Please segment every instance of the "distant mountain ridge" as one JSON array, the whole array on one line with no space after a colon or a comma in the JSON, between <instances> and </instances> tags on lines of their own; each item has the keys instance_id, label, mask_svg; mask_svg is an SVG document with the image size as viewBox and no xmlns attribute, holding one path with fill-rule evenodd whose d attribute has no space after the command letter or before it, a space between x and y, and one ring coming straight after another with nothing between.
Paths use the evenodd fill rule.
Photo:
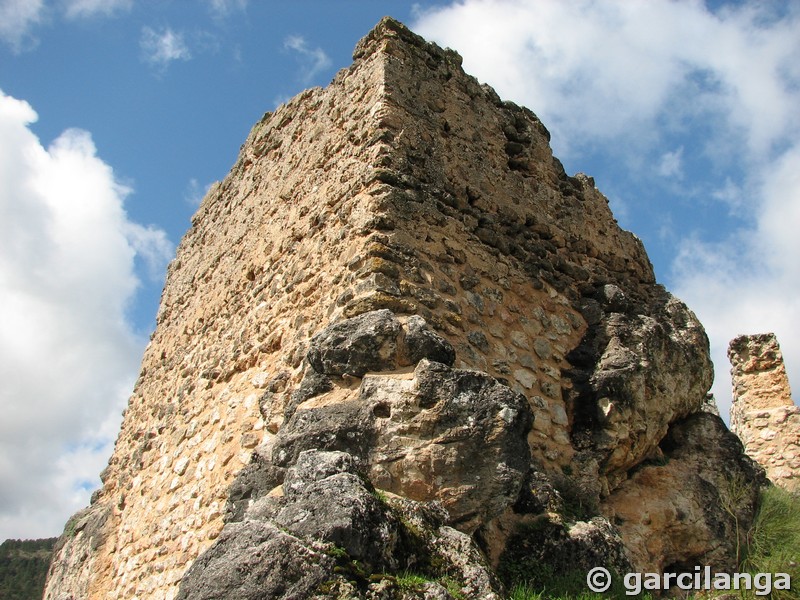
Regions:
<instances>
[{"instance_id":1,"label":"distant mountain ridge","mask_svg":"<svg viewBox=\"0 0 800 600\"><path fill-rule=\"evenodd\" d=\"M7 540L0 545L0 599L5 600L38 600L42 598L47 573L51 560L53 551L57 538L48 538L33 540Z\"/></svg>"}]
</instances>

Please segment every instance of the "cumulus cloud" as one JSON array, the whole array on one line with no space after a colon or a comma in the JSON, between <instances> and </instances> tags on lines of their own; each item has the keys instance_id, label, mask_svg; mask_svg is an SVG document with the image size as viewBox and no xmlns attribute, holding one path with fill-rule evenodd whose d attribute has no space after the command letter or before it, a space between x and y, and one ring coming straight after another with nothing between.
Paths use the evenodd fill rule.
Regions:
<instances>
[{"instance_id":1,"label":"cumulus cloud","mask_svg":"<svg viewBox=\"0 0 800 600\"><path fill-rule=\"evenodd\" d=\"M11 47L14 52L19 52L25 49L26 45L35 43L30 36L31 29L42 21L44 12L44 0L0 0L0 39Z\"/></svg>"},{"instance_id":2,"label":"cumulus cloud","mask_svg":"<svg viewBox=\"0 0 800 600\"><path fill-rule=\"evenodd\" d=\"M332 65L331 61L327 54L320 47L311 47L305 39L301 36L294 35L286 38L284 42L284 48L296 53L300 60L301 67L300 72L300 78L303 84L308 84L321 72Z\"/></svg>"},{"instance_id":3,"label":"cumulus cloud","mask_svg":"<svg viewBox=\"0 0 800 600\"><path fill-rule=\"evenodd\" d=\"M38 116L28 104L0 92L0 353L0 406L4 407L0 427L0 538L57 535L69 515L87 503L91 489L100 486L97 477L109 456L122 411L133 384L144 343L126 319L126 310L139 284L133 263L140 254L163 267L172 249L162 232L130 222L122 205L130 189L118 183L111 168L98 157L90 135L83 130L67 130L46 148L28 127Z\"/></svg>"},{"instance_id":4,"label":"cumulus cloud","mask_svg":"<svg viewBox=\"0 0 800 600\"><path fill-rule=\"evenodd\" d=\"M187 61L191 59L192 55L182 33L175 31L168 27L158 30L145 26L142 30L140 41L140 46L144 60L163 72L173 62L178 60Z\"/></svg>"},{"instance_id":5,"label":"cumulus cloud","mask_svg":"<svg viewBox=\"0 0 800 600\"><path fill-rule=\"evenodd\" d=\"M798 50L796 13L778 20L760 3L713 14L701 2L660 0L633 3L626 0L555 2L548 0L465 0L449 7L424 13L414 29L457 49L463 56L466 69L493 84L503 96L529 104L554 129L563 134L560 144L575 144L587 138L640 138L646 126L656 125L659 119L677 119L686 115L719 113L728 129L740 129L752 150L763 150L782 134L787 121L797 125L800 116L786 89L799 82L800 68L794 59ZM658 133L654 131L643 139L652 141Z\"/></svg>"},{"instance_id":6,"label":"cumulus cloud","mask_svg":"<svg viewBox=\"0 0 800 600\"><path fill-rule=\"evenodd\" d=\"M668 284L699 314L710 335L717 372L714 391L725 413L731 398L725 349L729 340L739 333L776 331L783 347L791 380L800 388L800 350L797 346L798 249L796 230L800 221L799 148L800 107L800 6L792 2L730 3L714 10L698 0L631 2L627 0L579 0L571 3L548 0L461 0L450 5L419 12L414 30L462 53L466 70L494 86L502 96L533 108L552 132L555 152L565 159L608 155L622 167L602 177L616 189L633 188L649 175L677 179L692 190L691 197L715 215L705 230L677 214L669 229L677 234ZM675 205L690 202L671 187Z\"/></svg>"},{"instance_id":7,"label":"cumulus cloud","mask_svg":"<svg viewBox=\"0 0 800 600\"><path fill-rule=\"evenodd\" d=\"M98 16L111 16L128 11L133 7L133 0L63 0L62 2L65 13L68 18L86 18Z\"/></svg>"}]
</instances>

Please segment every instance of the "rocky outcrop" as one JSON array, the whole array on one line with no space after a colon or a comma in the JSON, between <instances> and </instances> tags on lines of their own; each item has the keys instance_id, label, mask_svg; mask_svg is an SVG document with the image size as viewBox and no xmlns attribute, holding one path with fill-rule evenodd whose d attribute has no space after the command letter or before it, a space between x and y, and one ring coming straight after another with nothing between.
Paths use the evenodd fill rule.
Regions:
<instances>
[{"instance_id":1,"label":"rocky outcrop","mask_svg":"<svg viewBox=\"0 0 800 600\"><path fill-rule=\"evenodd\" d=\"M585 310L597 315L598 323L590 329L582 344L571 352L572 367L567 374L575 381L570 400L574 411L572 435L588 486L593 479L599 487L598 496L605 496L621 482L632 468L659 452L659 445L673 423L702 408L706 393L713 380L713 371L708 354L706 333L693 314L678 300L663 290L656 290L648 304L642 305L626 299L620 289L607 283L596 297L584 300Z\"/></svg>"},{"instance_id":2,"label":"rocky outcrop","mask_svg":"<svg viewBox=\"0 0 800 600\"><path fill-rule=\"evenodd\" d=\"M744 455L741 443L718 416L700 411L672 426L661 444L661 452L658 458L645 462L603 502L601 509L617 527L634 560L634 570L638 572L676 572L691 571L697 564L712 564L720 570L734 571L744 556L747 533L752 525L758 503L759 488L767 484L762 469Z\"/></svg>"},{"instance_id":3,"label":"rocky outcrop","mask_svg":"<svg viewBox=\"0 0 800 600\"><path fill-rule=\"evenodd\" d=\"M369 480L378 488L418 501L439 500L450 513L449 523L470 532L500 513L517 498L530 462L530 451L526 439L532 420L529 405L524 397L484 373L454 369L424 359L407 375L366 375L353 394L342 394L332 402L330 396L302 404L279 432L272 444L273 462L279 466L291 466L302 451L312 449L339 450L351 452L364 459Z\"/></svg>"},{"instance_id":4,"label":"rocky outcrop","mask_svg":"<svg viewBox=\"0 0 800 600\"><path fill-rule=\"evenodd\" d=\"M731 341L727 352L732 366L733 400L731 407L731 429L743 442L748 455L764 467L769 478L773 483L790 491L800 491L800 409L793 401L781 351L775 334L742 335Z\"/></svg>"},{"instance_id":5,"label":"rocky outcrop","mask_svg":"<svg viewBox=\"0 0 800 600\"><path fill-rule=\"evenodd\" d=\"M57 600L74 600L78 598L88 598L92 573L97 557L97 551L105 542L108 511L104 504L94 503L89 507L77 513L66 523L64 532L55 545L47 582L48 589L61 590L51 596Z\"/></svg>"},{"instance_id":6,"label":"rocky outcrop","mask_svg":"<svg viewBox=\"0 0 800 600\"><path fill-rule=\"evenodd\" d=\"M386 18L356 46L353 64L324 89L309 89L255 124L229 177L209 190L169 270L158 321L112 457L92 509L105 516L87 549L85 536L66 537L45 597L173 598L494 598L534 567L557 571L602 563L619 570L697 564L726 568L735 562L739 536L751 517L760 477L716 417L701 412L712 377L706 335L692 311L658 284L640 240L617 225L605 199L587 175L568 176L549 148L549 132L531 111L500 99L494 91L463 72L459 55L426 42L395 21ZM735 502L723 502L731 478L744 490ZM406 570L420 575L415 584L403 579ZM716 440L712 453L701 445L703 438Z\"/></svg>"},{"instance_id":7,"label":"rocky outcrop","mask_svg":"<svg viewBox=\"0 0 800 600\"><path fill-rule=\"evenodd\" d=\"M462 596L492 599L502 587L469 537L445 525L448 514L438 503L420 503L376 492L359 466L360 461L346 452L307 450L298 455L295 465L287 470L282 485L274 492L255 499L241 521L227 524L216 543L195 562L182 581L178 598L184 600L231 598L246 600L265 598L417 598L452 598L448 590ZM428 581L410 586L391 574L411 571Z\"/></svg>"}]
</instances>

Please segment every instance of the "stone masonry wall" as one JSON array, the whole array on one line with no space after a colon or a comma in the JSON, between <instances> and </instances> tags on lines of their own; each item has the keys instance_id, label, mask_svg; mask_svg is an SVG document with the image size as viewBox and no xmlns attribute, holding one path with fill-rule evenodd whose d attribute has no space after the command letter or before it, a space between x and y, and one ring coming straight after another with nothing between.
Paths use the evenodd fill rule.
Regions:
<instances>
[{"instance_id":1,"label":"stone masonry wall","mask_svg":"<svg viewBox=\"0 0 800 600\"><path fill-rule=\"evenodd\" d=\"M800 491L800 408L794 404L780 348L776 336L769 334L741 335L730 342L728 354L732 366L733 400L731 408L731 430L737 434L744 444L747 454L763 466L769 479L777 485L791 491Z\"/></svg>"}]
</instances>

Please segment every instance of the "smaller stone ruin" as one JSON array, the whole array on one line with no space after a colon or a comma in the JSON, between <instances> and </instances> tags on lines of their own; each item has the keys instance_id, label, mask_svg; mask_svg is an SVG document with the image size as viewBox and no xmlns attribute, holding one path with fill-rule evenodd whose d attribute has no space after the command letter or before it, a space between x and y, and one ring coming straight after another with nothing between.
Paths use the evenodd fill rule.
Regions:
<instances>
[{"instance_id":1,"label":"smaller stone ruin","mask_svg":"<svg viewBox=\"0 0 800 600\"><path fill-rule=\"evenodd\" d=\"M781 351L775 333L737 336L729 345L728 354L732 367L733 401L731 408L731 430L742 440L747 454L763 466L769 479L775 484L791 492L798 492L800 488L800 409L793 401Z\"/></svg>"}]
</instances>

